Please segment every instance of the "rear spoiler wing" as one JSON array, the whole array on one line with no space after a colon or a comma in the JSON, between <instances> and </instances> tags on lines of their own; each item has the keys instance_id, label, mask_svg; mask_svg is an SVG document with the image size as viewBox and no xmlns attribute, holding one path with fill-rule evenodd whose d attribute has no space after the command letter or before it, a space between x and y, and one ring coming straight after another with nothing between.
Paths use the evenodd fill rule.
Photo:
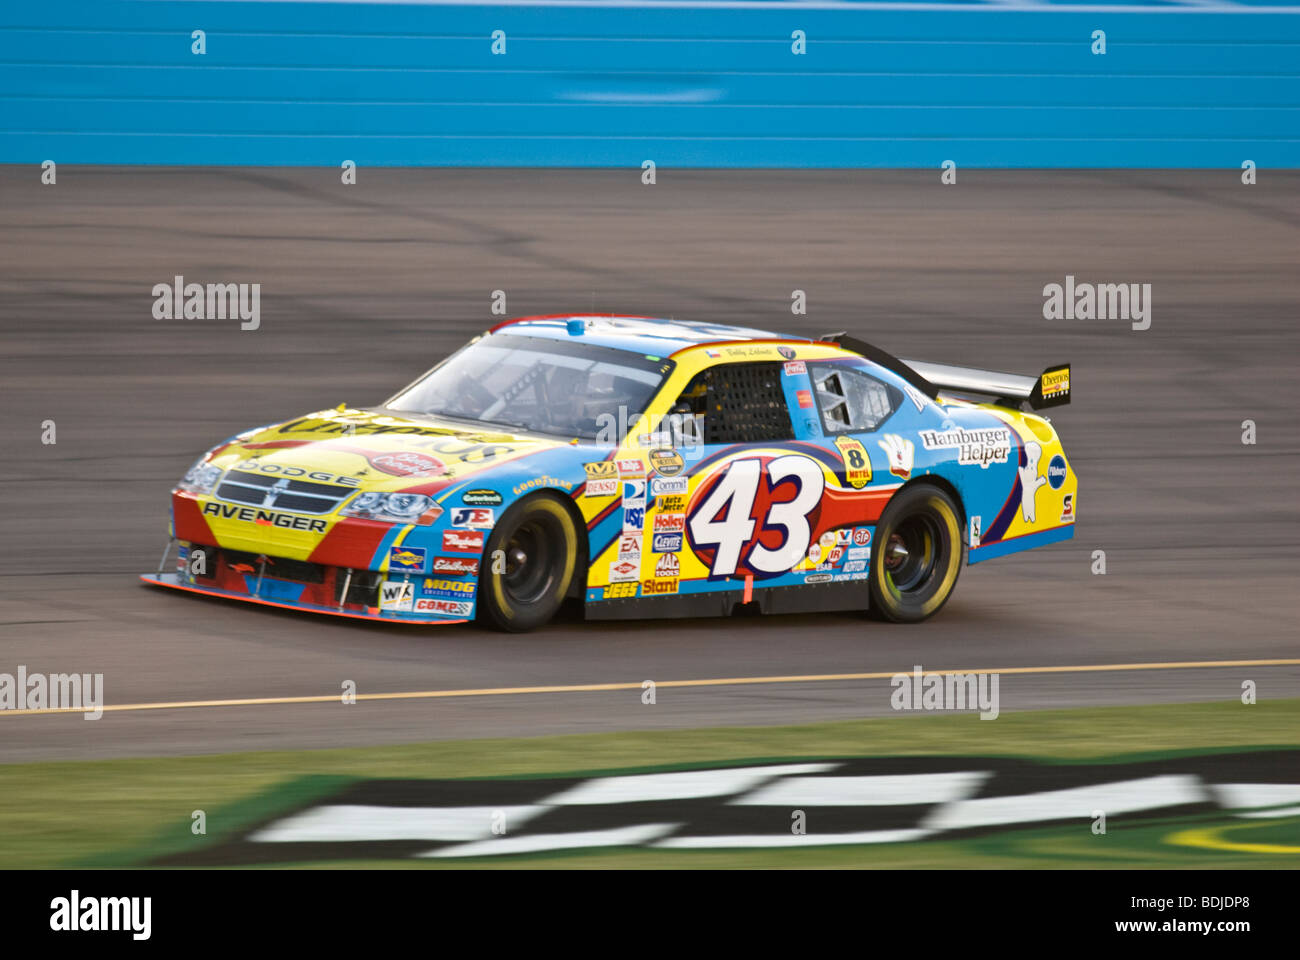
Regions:
<instances>
[{"instance_id":1,"label":"rear spoiler wing","mask_svg":"<svg viewBox=\"0 0 1300 960\"><path fill-rule=\"evenodd\" d=\"M991 397L997 404L1017 409L1026 401L1036 410L1068 404L1070 400L1070 364L1060 364L1047 367L1038 378L921 361L899 359L866 342L838 333L822 336L822 340L836 343L892 371L934 400L941 390Z\"/></svg>"}]
</instances>

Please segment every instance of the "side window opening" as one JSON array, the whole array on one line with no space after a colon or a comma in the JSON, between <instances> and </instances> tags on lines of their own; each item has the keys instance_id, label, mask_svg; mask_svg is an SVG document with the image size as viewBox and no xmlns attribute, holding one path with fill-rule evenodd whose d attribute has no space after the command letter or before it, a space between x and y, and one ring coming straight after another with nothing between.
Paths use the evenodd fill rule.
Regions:
<instances>
[{"instance_id":1,"label":"side window opening","mask_svg":"<svg viewBox=\"0 0 1300 960\"><path fill-rule=\"evenodd\" d=\"M829 434L870 431L876 429L897 409L902 398L901 392L863 371L837 364L808 364L814 387L814 393L821 417L824 431Z\"/></svg>"},{"instance_id":2,"label":"side window opening","mask_svg":"<svg viewBox=\"0 0 1300 960\"><path fill-rule=\"evenodd\" d=\"M768 363L723 364L711 367L697 374L682 393L673 409L679 413L692 415L703 428L703 443L719 444L782 441L795 438L781 381L782 364Z\"/></svg>"}]
</instances>

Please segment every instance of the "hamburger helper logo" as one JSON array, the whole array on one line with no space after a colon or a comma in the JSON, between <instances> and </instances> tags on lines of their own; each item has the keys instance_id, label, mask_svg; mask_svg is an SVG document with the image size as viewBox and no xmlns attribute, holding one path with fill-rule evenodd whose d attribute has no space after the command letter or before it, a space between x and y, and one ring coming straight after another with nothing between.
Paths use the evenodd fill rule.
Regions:
<instances>
[{"instance_id":1,"label":"hamburger helper logo","mask_svg":"<svg viewBox=\"0 0 1300 960\"><path fill-rule=\"evenodd\" d=\"M977 464L984 469L991 463L1006 463L1011 446L1010 428L993 428L969 430L960 428L953 428L941 431L927 430L918 432L924 448L930 450L957 448L958 452L958 462L963 465Z\"/></svg>"}]
</instances>

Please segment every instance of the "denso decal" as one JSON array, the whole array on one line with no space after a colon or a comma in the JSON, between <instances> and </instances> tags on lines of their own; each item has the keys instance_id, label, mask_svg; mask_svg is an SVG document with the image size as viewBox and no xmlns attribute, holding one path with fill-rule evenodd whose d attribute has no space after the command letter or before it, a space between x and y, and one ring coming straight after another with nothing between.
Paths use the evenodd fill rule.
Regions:
<instances>
[{"instance_id":1,"label":"denso decal","mask_svg":"<svg viewBox=\"0 0 1300 960\"><path fill-rule=\"evenodd\" d=\"M438 476L446 472L446 465L440 459L421 453L404 451L367 455L367 460L374 468L390 475L409 478L422 478Z\"/></svg>"},{"instance_id":2,"label":"denso decal","mask_svg":"<svg viewBox=\"0 0 1300 960\"><path fill-rule=\"evenodd\" d=\"M401 547L395 546L390 548L389 555L389 572L405 572L424 573L427 569L427 552L425 548L413 547Z\"/></svg>"},{"instance_id":3,"label":"denso decal","mask_svg":"<svg viewBox=\"0 0 1300 960\"><path fill-rule=\"evenodd\" d=\"M1061 455L1057 454L1051 460L1048 465L1046 475L1049 483L1052 489L1060 489L1065 482L1067 474L1067 469L1065 461Z\"/></svg>"},{"instance_id":4,"label":"denso decal","mask_svg":"<svg viewBox=\"0 0 1300 960\"><path fill-rule=\"evenodd\" d=\"M583 494L588 497L605 497L618 495L620 491L620 480L617 476L610 478L591 479L586 482Z\"/></svg>"},{"instance_id":5,"label":"denso decal","mask_svg":"<svg viewBox=\"0 0 1300 960\"><path fill-rule=\"evenodd\" d=\"M1012 444L1010 428L1001 427L973 429L956 428L944 431L924 430L918 432L924 448L928 450L953 449L958 450L958 463L964 465L977 465L986 469L990 463L1006 463Z\"/></svg>"},{"instance_id":6,"label":"denso decal","mask_svg":"<svg viewBox=\"0 0 1300 960\"><path fill-rule=\"evenodd\" d=\"M451 575L466 576L477 576L479 572L479 563L477 559L439 556L434 559L432 572Z\"/></svg>"},{"instance_id":7,"label":"denso decal","mask_svg":"<svg viewBox=\"0 0 1300 960\"><path fill-rule=\"evenodd\" d=\"M463 552L482 553L485 535L481 532L468 532L448 531L443 533L443 550L451 552Z\"/></svg>"},{"instance_id":8,"label":"denso decal","mask_svg":"<svg viewBox=\"0 0 1300 960\"><path fill-rule=\"evenodd\" d=\"M440 599L418 598L415 602L414 608L416 612L425 612L464 617L471 616L474 603Z\"/></svg>"},{"instance_id":9,"label":"denso decal","mask_svg":"<svg viewBox=\"0 0 1300 960\"><path fill-rule=\"evenodd\" d=\"M491 528L495 522L495 512L492 508L474 507L461 507L452 509L451 518L451 526L468 528L481 529Z\"/></svg>"},{"instance_id":10,"label":"denso decal","mask_svg":"<svg viewBox=\"0 0 1300 960\"><path fill-rule=\"evenodd\" d=\"M654 535L652 545L652 552L657 553L676 553L681 551L683 540L683 533L672 533L670 534L658 534Z\"/></svg>"},{"instance_id":11,"label":"denso decal","mask_svg":"<svg viewBox=\"0 0 1300 960\"><path fill-rule=\"evenodd\" d=\"M277 463L265 463L257 459L248 459L236 463L232 469L247 471L252 471L294 479L299 478L324 483L355 487L359 486L361 482L358 478L340 475L328 472L314 471L299 467L282 465Z\"/></svg>"},{"instance_id":12,"label":"denso decal","mask_svg":"<svg viewBox=\"0 0 1300 960\"><path fill-rule=\"evenodd\" d=\"M326 532L326 521L319 519L289 515L257 508L234 506L209 502L204 504L202 511L204 515L227 519L232 519L285 529L322 533Z\"/></svg>"},{"instance_id":13,"label":"denso decal","mask_svg":"<svg viewBox=\"0 0 1300 960\"><path fill-rule=\"evenodd\" d=\"M409 582L385 581L380 585L379 598L379 605L381 610L395 610L401 612L411 611L414 599L414 584Z\"/></svg>"}]
</instances>

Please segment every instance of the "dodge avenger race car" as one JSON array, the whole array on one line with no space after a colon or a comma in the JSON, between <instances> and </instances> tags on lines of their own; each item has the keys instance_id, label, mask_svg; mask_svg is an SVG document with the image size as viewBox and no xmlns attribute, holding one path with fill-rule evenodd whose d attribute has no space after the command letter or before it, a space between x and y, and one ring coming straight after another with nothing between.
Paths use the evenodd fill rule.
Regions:
<instances>
[{"instance_id":1,"label":"dodge avenger race car","mask_svg":"<svg viewBox=\"0 0 1300 960\"><path fill-rule=\"evenodd\" d=\"M815 341L744 328L626 316L562 315L510 320L485 332L378 407L328 409L238 434L203 454L171 493L171 537L157 572L141 577L150 584L308 611L403 623L456 623L478 618L501 630L524 631L546 623L568 597L581 602L587 619L728 615L744 604L765 613L862 609L894 622L921 622L943 607L963 565L1071 538L1077 510L1076 478L1051 422L1029 411L1070 402L1069 365L1052 366L1035 378L904 360L841 333Z\"/></svg>"}]
</instances>

